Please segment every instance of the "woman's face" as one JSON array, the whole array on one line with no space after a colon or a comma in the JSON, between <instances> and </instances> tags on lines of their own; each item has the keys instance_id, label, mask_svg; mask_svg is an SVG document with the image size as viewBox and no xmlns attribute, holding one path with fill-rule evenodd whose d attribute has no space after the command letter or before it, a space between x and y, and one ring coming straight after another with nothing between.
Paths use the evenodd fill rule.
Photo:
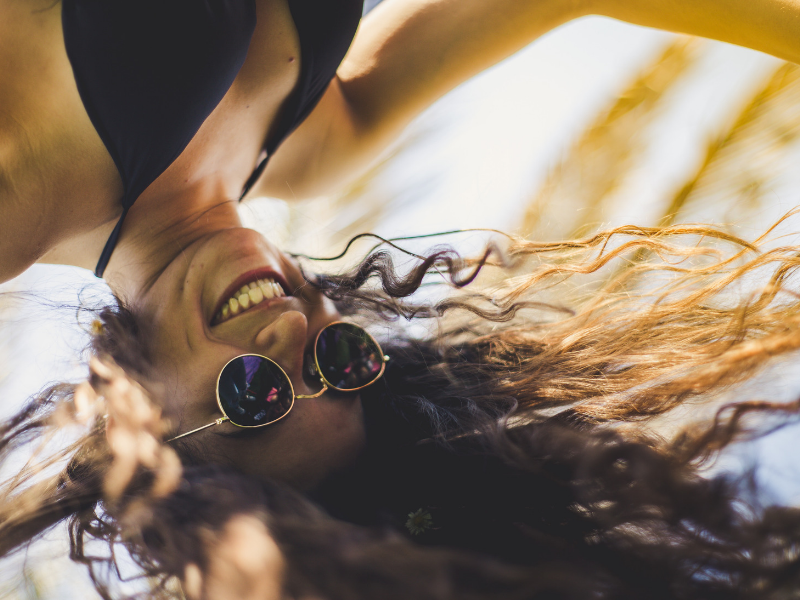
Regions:
<instances>
[{"instance_id":1,"label":"woman's face","mask_svg":"<svg viewBox=\"0 0 800 600\"><path fill-rule=\"evenodd\" d=\"M177 433L189 431L222 417L216 401L216 380L224 364L243 353L261 354L275 360L289 376L297 395L318 393L320 385L303 381L303 358L319 330L340 317L331 302L305 283L297 264L257 233L246 228L229 228L208 235L188 246L132 305L139 320L148 326L147 340L152 353L157 390L150 390L163 401L165 414ZM247 473L286 481L301 489L311 489L328 476L353 462L363 447L365 436L359 395L325 395L318 398L296 400L289 415L274 424L254 429L243 429L226 422L197 433L186 439L199 445L204 456L213 461L230 464ZM258 288L241 304L242 288L254 283Z\"/></svg>"}]
</instances>

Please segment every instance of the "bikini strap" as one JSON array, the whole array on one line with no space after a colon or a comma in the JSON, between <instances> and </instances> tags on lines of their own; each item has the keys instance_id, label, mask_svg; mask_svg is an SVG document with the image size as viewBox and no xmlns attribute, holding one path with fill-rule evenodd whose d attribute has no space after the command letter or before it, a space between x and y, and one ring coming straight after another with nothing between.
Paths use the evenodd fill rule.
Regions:
<instances>
[{"instance_id":1,"label":"bikini strap","mask_svg":"<svg viewBox=\"0 0 800 600\"><path fill-rule=\"evenodd\" d=\"M115 227L105 245L95 269L95 277L102 278L111 256L117 243L123 223L128 213L130 205L123 207L123 211Z\"/></svg>"}]
</instances>

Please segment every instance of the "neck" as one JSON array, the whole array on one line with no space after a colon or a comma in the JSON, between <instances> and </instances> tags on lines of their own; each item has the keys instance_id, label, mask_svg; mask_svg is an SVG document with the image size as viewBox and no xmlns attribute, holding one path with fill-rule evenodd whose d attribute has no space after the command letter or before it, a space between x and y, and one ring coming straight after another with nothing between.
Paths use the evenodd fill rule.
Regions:
<instances>
[{"instance_id":1,"label":"neck","mask_svg":"<svg viewBox=\"0 0 800 600\"><path fill-rule=\"evenodd\" d=\"M184 189L168 198L146 193L138 199L127 215L119 240L104 274L104 278L117 296L131 299L146 291L171 262L184 251L186 247L207 234L223 229L241 226L236 200L227 200L224 191L208 184L201 183Z\"/></svg>"}]
</instances>

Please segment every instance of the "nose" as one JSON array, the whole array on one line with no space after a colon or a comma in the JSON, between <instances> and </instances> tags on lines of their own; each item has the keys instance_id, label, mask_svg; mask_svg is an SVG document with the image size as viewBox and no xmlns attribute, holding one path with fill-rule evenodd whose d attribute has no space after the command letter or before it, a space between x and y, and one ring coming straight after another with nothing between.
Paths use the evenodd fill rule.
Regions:
<instances>
[{"instance_id":1,"label":"nose","mask_svg":"<svg viewBox=\"0 0 800 600\"><path fill-rule=\"evenodd\" d=\"M287 311L256 334L254 351L270 358L280 365L290 378L296 393L302 394L310 393L303 381L302 372L304 355L308 334L308 322L306 316L298 311Z\"/></svg>"}]
</instances>

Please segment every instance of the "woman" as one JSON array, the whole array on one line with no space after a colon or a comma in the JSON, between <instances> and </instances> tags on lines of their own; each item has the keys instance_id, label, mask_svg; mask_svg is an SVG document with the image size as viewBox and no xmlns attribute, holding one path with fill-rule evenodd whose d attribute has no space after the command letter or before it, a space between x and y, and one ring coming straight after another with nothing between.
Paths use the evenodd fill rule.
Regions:
<instances>
[{"instance_id":1,"label":"woman","mask_svg":"<svg viewBox=\"0 0 800 600\"><path fill-rule=\"evenodd\" d=\"M209 192L219 181L200 176L196 202L156 202L154 197L151 211L136 224L134 213L146 204L139 199L125 221L127 234L123 235L109 265L108 276L117 293L129 299L142 335L142 375L155 397L161 398L176 435L201 427L219 417L213 401L215 380L228 360L248 351L275 358L297 388L298 394L312 396L320 391L319 381L302 382L302 353L318 331L339 316L318 289L313 289L287 259L253 233L231 227L238 223L230 202L220 203L220 196ZM563 6L514 4L524 14L460 3L460 9L446 14L452 30L442 27L442 20L425 20L446 4L428 4L411 7L421 11L399 21L405 26L418 25L414 38L435 44L402 44L403 36L362 38L386 50L367 53L380 59L373 64L353 65L354 72L370 80L368 94L383 92L385 103L377 113L386 119L373 135L362 136L352 127L320 148L319 166L313 161L303 162L301 181L326 181L326 173L341 172L360 156L378 146L418 108L474 69L521 46L536 33L581 12L565 14ZM335 401L330 395L298 402L293 412L259 441L258 452L271 456L269 461L235 463L236 467L251 475L279 478L302 490L311 490L325 497L326 504L343 513L348 509L329 487L360 464L369 436L362 424L361 404L354 395ZM773 34L772 30L791 31L791 19L780 19L779 7L767 3L760 7L762 20L751 20L750 5L738 4L726 18L709 19L709 6L693 4L674 18L665 6L639 11L630 6L618 9L616 16L708 34L735 41L744 41L789 57L793 41L791 34ZM187 460L208 460L201 452L221 457L251 456L253 437L229 436L236 430L228 423L186 439L183 451ZM429 422L422 418L417 430L399 432L410 439L456 435L446 427L452 415L455 433L468 433L490 422L470 402L447 405ZM537 406L580 400L599 388L588 384L596 379L582 375L584 367L579 360L567 363L579 377L573 387L527 391ZM491 417L507 416L516 396L495 383L504 381L491 369L476 382L478 395L491 396L494 404L485 408ZM621 404L613 406L620 416L647 411L658 412L681 398L680 387L662 390L651 405ZM405 72L409 78L395 77L387 83L392 65L392 47L407 61L408 52L429 68ZM460 36L459 52L445 53L434 69L430 64L430 48L450 47L447 32L484 32L485 36ZM256 311L241 311L244 284L258 283L262 299L257 302L259 291L247 302L263 307ZM430 356L425 348L410 361L413 375L427 372ZM402 348L388 349L391 370L403 368ZM602 374L604 387L616 372L631 376L623 361ZM519 16L509 28L487 27L486 12L501 22ZM289 139L270 168L286 155L285 164L293 163ZM113 349L136 341L136 337L109 339ZM87 504L95 503L99 488L93 488L84 498ZM499 48L494 54L477 44L489 41ZM480 374L480 361L467 361L466 367ZM383 16L400 9L398 2L386 5ZM762 39L742 24L753 25L764 34ZM407 84L402 97L394 87L399 81ZM131 369L137 361L126 361L115 351L121 363ZM322 100L319 121L327 132ZM524 34L518 32L519 22L530 24ZM263 301L271 287L274 302ZM624 379L623 392L636 378ZM415 424L416 413L402 419ZM474 411L478 418L474 427L469 418ZM302 128L312 130L313 116ZM491 395L479 386L492 384ZM405 382L408 374L401 370L398 379ZM425 48L423 57L415 54L416 48ZM297 142L298 156L306 148ZM447 379L425 383L444 385ZM558 366L560 356L550 354ZM345 281L343 290L354 286ZM356 89L348 97L359 97ZM445 371L449 363L439 361ZM515 361L500 364L504 369ZM524 382L535 379L528 373ZM458 393L455 399L471 396ZM324 289L325 279L316 284ZM452 344L453 352L463 350Z\"/></svg>"},{"instance_id":2,"label":"woman","mask_svg":"<svg viewBox=\"0 0 800 600\"><path fill-rule=\"evenodd\" d=\"M318 61L289 61L303 54L307 28L321 26L315 8L273 1L255 5L258 16L249 46L245 43L253 15L238 4L180 6L154 22L148 4L114 5L70 2L35 11L25 2L8 2L3 23L30 23L7 38L15 105L36 108L9 119L7 143L14 158L3 170L10 201L0 204L4 221L16 224L2 242L3 280L38 260L95 267L95 261L117 296L124 299L144 327L153 329L150 350L164 368L162 384L188 390L194 384L212 389L193 375L202 370L211 380L230 357L251 350L282 356L299 355L298 349L333 313L313 298L285 299L312 321L308 329L297 312L278 320L258 340L250 333L265 329L267 310L252 311L267 294L293 295L300 282L274 247L240 224L236 201L243 187L272 195L309 196L331 188L375 154L417 113L462 80L516 51L546 31L570 19L594 13L743 43L791 59L800 59L791 4L769 0L753 3L686 2L678 12L669 4L647 2L487 2L391 0L371 13L333 82L322 92L334 66L321 73ZM186 12L200 33L180 43L191 51L178 52L171 41ZM146 51L117 34L131 23L150 28ZM342 41L333 16L347 13L342 7L324 3L334 15L324 19L325 31ZM251 173L265 144L272 159L257 183ZM270 288L249 297L241 288L261 280ZM280 143L320 96L317 106L293 134ZM122 40L109 56L99 50L110 38ZM147 61L142 73L117 65L136 64L142 54ZM275 340L292 331L296 348ZM167 87L152 98L153 78ZM296 360L281 365L296 378ZM166 85L176 73L184 72L174 89ZM216 69L228 77L205 77ZM203 86L213 80L216 96ZM220 66L216 61L220 55L231 59ZM319 390L300 388L302 396ZM58 94L43 94L41 90L58 89ZM62 66L42 71L42 64ZM98 21L116 26L103 30ZM207 58L197 69L196 57Z\"/></svg>"},{"instance_id":3,"label":"woman","mask_svg":"<svg viewBox=\"0 0 800 600\"><path fill-rule=\"evenodd\" d=\"M59 474L30 486L40 464L5 485L0 506L0 552L7 554L69 516L74 558L89 565L102 592L108 559L87 550L92 538L124 545L163 595L178 578L189 597L466 598L785 598L796 592L799 510L792 508L747 509L734 480L700 478L695 465L746 433L753 436L797 414L798 402L782 405L747 396L720 411L710 426L697 419L675 441L658 443L644 427L613 428L601 424L639 421L742 380L775 357L800 348L796 282L797 248L750 244L707 226L674 226L662 229L623 228L567 243L538 244L517 239L471 263L444 248L428 255L405 274L397 273L385 252L372 254L347 276L303 278L296 312L277 303L264 312L273 322L254 333L258 352L281 363L294 389L303 388L304 323L316 328L338 318L335 308L357 321L379 320L392 329L383 348L390 360L360 390L299 400L252 430L217 421L223 415L238 420L225 398L226 370L206 373L214 364L192 371L199 384L164 382L162 358L148 354L150 331L140 329L130 311L105 311L95 350L112 357L148 389L157 406L117 368L95 362L91 382L73 393L62 388L34 401L1 429L4 454L68 423L88 421L89 433L52 459L69 465ZM429 270L442 273L466 292L490 254L524 275L497 285L428 302L411 297ZM469 319L444 320L429 338L414 338L392 323L393 317L430 318L443 314L470 314ZM325 353L316 348L317 372L332 386ZM661 260L628 268L631 258L651 252ZM613 269L606 286L588 285L604 269ZM741 295L739 283L755 285L753 293ZM303 274L288 266L287 282ZM533 258L534 266L521 271L524 258ZM547 290L560 302L544 301Z\"/></svg>"}]
</instances>

